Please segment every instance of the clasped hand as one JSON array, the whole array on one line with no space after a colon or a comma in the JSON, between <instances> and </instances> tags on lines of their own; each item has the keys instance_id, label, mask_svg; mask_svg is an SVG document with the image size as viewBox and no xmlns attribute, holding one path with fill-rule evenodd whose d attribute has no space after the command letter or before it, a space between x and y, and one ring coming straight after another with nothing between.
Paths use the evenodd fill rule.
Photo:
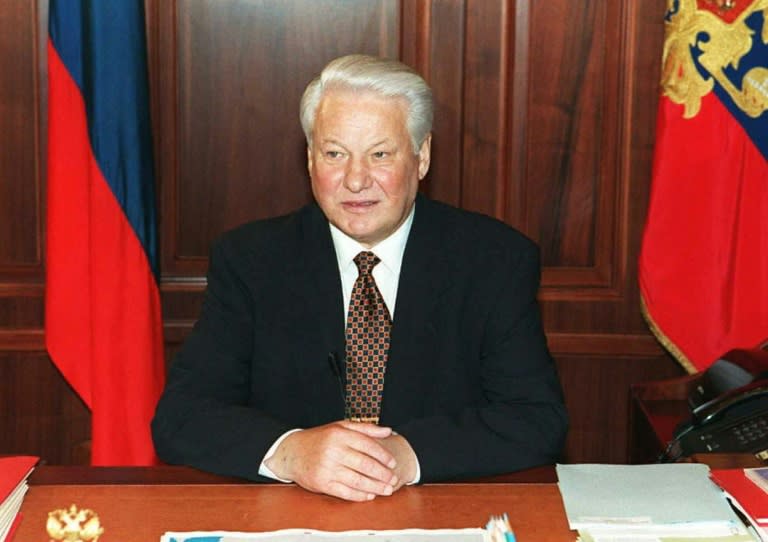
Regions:
<instances>
[{"instance_id":1,"label":"clasped hand","mask_svg":"<svg viewBox=\"0 0 768 542\"><path fill-rule=\"evenodd\" d=\"M290 480L311 491L330 495L352 501L367 501L383 495L389 495L416 477L416 456L405 438L393 432L391 428L368 423L353 422L345 420L292 433L281 442L274 454L266 462L267 467L279 477Z\"/></svg>"}]
</instances>

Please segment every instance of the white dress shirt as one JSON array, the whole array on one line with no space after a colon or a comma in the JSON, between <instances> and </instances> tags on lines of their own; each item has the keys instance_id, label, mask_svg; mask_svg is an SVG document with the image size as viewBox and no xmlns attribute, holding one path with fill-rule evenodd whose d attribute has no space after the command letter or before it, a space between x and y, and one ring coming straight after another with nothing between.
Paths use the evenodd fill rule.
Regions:
<instances>
[{"instance_id":1,"label":"white dress shirt","mask_svg":"<svg viewBox=\"0 0 768 542\"><path fill-rule=\"evenodd\" d=\"M344 308L344 320L345 324L353 288L358 275L358 269L353 260L358 253L365 251L371 251L382 261L373 268L372 275L394 322L397 290L404 251L413 221L415 205L404 222L395 232L372 248L367 248L334 226L330 225L331 233L336 253L342 285Z\"/></svg>"}]
</instances>

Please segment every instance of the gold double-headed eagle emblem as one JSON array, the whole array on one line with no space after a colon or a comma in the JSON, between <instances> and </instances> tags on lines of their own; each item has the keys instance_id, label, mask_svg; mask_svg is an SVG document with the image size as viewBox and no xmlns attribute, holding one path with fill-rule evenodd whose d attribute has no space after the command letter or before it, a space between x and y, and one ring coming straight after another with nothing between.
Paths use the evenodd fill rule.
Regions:
<instances>
[{"instance_id":1,"label":"gold double-headed eagle emblem","mask_svg":"<svg viewBox=\"0 0 768 542\"><path fill-rule=\"evenodd\" d=\"M78 509L73 503L69 509L59 509L49 512L46 524L46 528L48 535L52 538L51 542L57 541L70 542L98 542L99 537L103 534L104 530L101 526L98 516L91 509Z\"/></svg>"},{"instance_id":2,"label":"gold double-headed eagle emblem","mask_svg":"<svg viewBox=\"0 0 768 542\"><path fill-rule=\"evenodd\" d=\"M737 106L753 119L759 116L768 108L768 68L761 66L752 67L740 80L733 80L733 73L738 70L740 61L753 48L753 40L760 39L764 45L768 42L768 0L742 0L740 6L733 0L716 2L721 9L741 10L731 23L709 10L700 8L696 0L668 0L666 36L663 52L662 91L674 102L685 106L684 118L695 117L700 109L702 97L712 91L715 81L727 92ZM763 22L762 29L755 31L746 24L746 20L755 12L762 12ZM694 47L702 51L696 60L708 74L702 75L696 65L691 51Z\"/></svg>"}]
</instances>

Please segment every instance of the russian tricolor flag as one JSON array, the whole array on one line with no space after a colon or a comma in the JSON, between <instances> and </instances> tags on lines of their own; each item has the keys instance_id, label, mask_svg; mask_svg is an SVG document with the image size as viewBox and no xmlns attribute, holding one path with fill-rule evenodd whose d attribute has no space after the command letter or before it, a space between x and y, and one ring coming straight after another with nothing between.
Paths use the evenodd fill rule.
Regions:
<instances>
[{"instance_id":1,"label":"russian tricolor flag","mask_svg":"<svg viewBox=\"0 0 768 542\"><path fill-rule=\"evenodd\" d=\"M156 220L149 106L143 0L50 0L48 60L49 79L47 257L45 334L47 349L55 364L92 412L92 465L148 465L156 462L149 424L165 380L162 327L158 282Z\"/></svg>"}]
</instances>

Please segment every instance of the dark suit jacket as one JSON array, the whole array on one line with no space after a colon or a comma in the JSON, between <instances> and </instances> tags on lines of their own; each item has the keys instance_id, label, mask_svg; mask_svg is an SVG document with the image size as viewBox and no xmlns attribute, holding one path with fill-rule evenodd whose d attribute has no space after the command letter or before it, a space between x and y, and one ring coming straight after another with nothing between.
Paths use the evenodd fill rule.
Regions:
<instances>
[{"instance_id":1,"label":"dark suit jacket","mask_svg":"<svg viewBox=\"0 0 768 542\"><path fill-rule=\"evenodd\" d=\"M561 452L567 425L561 390L542 330L536 296L539 280L538 250L531 241L501 222L419 197L402 265L379 423L392 427L409 441L419 459L423 481L487 475L555 462ZM207 471L257 480L259 464L271 444L288 429L312 427L344 418L343 390L329 363L329 354L343 357L345 316L338 266L327 220L315 204L288 216L250 223L224 235L212 248L207 289L200 319L174 361L152 425L157 453L166 462L191 465Z\"/></svg>"}]
</instances>

